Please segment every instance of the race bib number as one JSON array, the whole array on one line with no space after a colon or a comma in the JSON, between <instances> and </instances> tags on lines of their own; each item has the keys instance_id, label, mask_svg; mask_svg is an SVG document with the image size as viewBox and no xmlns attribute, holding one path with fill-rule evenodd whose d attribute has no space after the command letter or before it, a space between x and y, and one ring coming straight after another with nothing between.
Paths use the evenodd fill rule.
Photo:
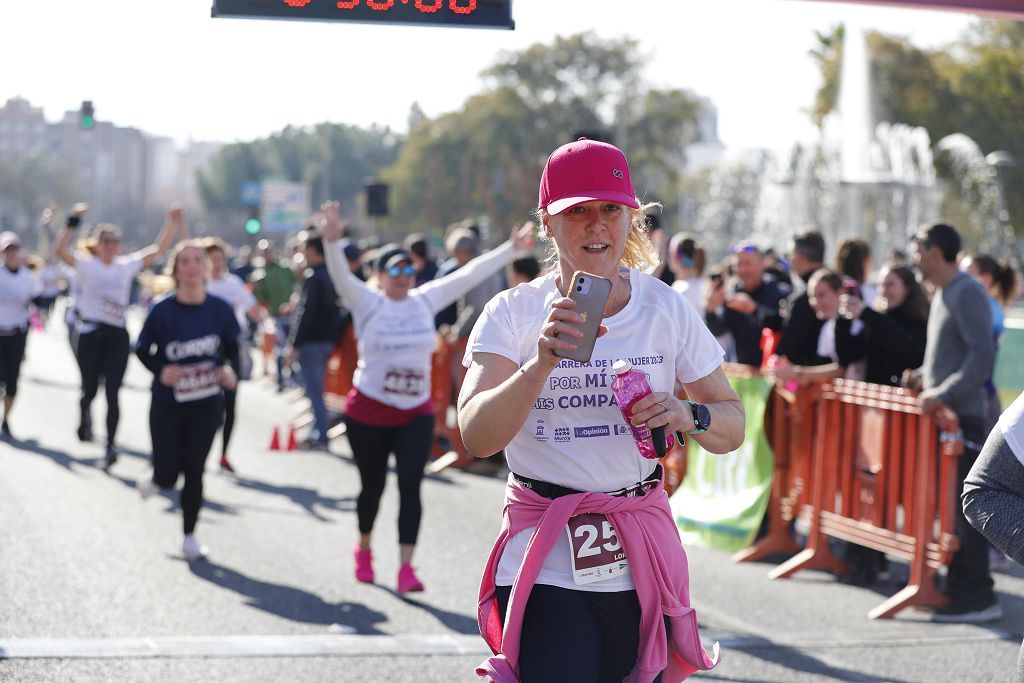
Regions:
<instances>
[{"instance_id":1,"label":"race bib number","mask_svg":"<svg viewBox=\"0 0 1024 683\"><path fill-rule=\"evenodd\" d=\"M103 298L101 304L101 308L103 315L109 317L107 318L123 321L125 316L125 307L118 302L108 298Z\"/></svg>"},{"instance_id":2,"label":"race bib number","mask_svg":"<svg viewBox=\"0 0 1024 683\"><path fill-rule=\"evenodd\" d=\"M566 527L569 540L574 583L581 585L603 581L629 573L629 564L615 530L604 515L591 513L571 517Z\"/></svg>"},{"instance_id":3,"label":"race bib number","mask_svg":"<svg viewBox=\"0 0 1024 683\"><path fill-rule=\"evenodd\" d=\"M210 361L196 363L182 366L182 374L174 387L174 395L175 401L181 403L195 401L215 396L220 393L221 388L217 380L217 368L214 362Z\"/></svg>"},{"instance_id":4,"label":"race bib number","mask_svg":"<svg viewBox=\"0 0 1024 683\"><path fill-rule=\"evenodd\" d=\"M422 394L426 385L424 375L420 370L404 368L389 368L385 376L384 385L384 391L391 394L406 396L417 396Z\"/></svg>"}]
</instances>

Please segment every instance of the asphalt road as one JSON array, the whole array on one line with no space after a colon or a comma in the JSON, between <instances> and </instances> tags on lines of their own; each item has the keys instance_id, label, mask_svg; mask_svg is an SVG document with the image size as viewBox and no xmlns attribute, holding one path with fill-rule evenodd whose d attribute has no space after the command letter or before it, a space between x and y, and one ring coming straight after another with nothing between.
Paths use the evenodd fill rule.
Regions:
<instances>
[{"instance_id":1,"label":"asphalt road","mask_svg":"<svg viewBox=\"0 0 1024 683\"><path fill-rule=\"evenodd\" d=\"M180 554L181 518L174 494L141 500L132 485L147 470L149 375L133 358L122 394L122 425L118 439L125 452L109 475L101 471L102 446L76 441L78 375L62 327L55 321L48 333L31 333L18 403L11 424L17 443L0 443L0 681L474 681L473 668L487 654L474 624L478 579L499 521L503 482L497 478L457 472L429 478L424 485L425 517L415 564L428 590L411 601L395 596L397 494L392 480L383 501L375 544L378 585L361 585L352 576L351 553L356 537L354 506L358 478L343 437L332 443L333 453L268 452L272 427L284 425L295 408L264 379L242 384L233 454L238 476L220 474L213 458L206 473L206 502L197 533L211 551L209 561L189 565ZM735 565L725 553L690 547L691 588L707 642L719 639L724 654L719 668L697 679L725 681L1011 681L1024 623L1024 570L996 575L1005 618L991 627L930 624L925 613L908 611L889 621L867 621L866 612L901 587L897 579L874 590L844 586L825 573L806 572L788 581L768 581L769 564ZM102 432L104 409L101 397L94 407L94 422Z\"/></svg>"}]
</instances>

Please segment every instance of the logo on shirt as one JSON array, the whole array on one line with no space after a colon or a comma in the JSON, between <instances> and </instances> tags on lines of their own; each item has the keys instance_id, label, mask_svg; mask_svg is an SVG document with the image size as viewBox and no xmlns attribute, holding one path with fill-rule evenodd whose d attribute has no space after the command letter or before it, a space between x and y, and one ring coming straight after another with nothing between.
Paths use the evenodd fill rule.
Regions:
<instances>
[{"instance_id":1,"label":"logo on shirt","mask_svg":"<svg viewBox=\"0 0 1024 683\"><path fill-rule=\"evenodd\" d=\"M191 357L207 357L216 355L220 346L220 337L214 333L206 336L184 341L173 341L167 344L165 352L169 361L174 362Z\"/></svg>"},{"instance_id":2,"label":"logo on shirt","mask_svg":"<svg viewBox=\"0 0 1024 683\"><path fill-rule=\"evenodd\" d=\"M576 438L599 437L609 436L611 433L608 425L599 425L597 426L578 427L574 428L574 435Z\"/></svg>"},{"instance_id":3,"label":"logo on shirt","mask_svg":"<svg viewBox=\"0 0 1024 683\"><path fill-rule=\"evenodd\" d=\"M614 429L615 435L627 435L631 433L629 425L623 424L615 424Z\"/></svg>"}]
</instances>

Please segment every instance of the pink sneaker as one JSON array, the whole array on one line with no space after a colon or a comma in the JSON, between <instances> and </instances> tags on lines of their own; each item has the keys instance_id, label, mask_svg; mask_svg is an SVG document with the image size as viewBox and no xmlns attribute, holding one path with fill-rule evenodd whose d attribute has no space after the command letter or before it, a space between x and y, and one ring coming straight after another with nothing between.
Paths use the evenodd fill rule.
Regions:
<instances>
[{"instance_id":1,"label":"pink sneaker","mask_svg":"<svg viewBox=\"0 0 1024 683\"><path fill-rule=\"evenodd\" d=\"M397 592L400 596L410 592L420 592L424 591L424 586L415 573L411 564L403 564L398 574L398 581Z\"/></svg>"},{"instance_id":2,"label":"pink sneaker","mask_svg":"<svg viewBox=\"0 0 1024 683\"><path fill-rule=\"evenodd\" d=\"M357 581L364 583L374 583L374 573L372 565L372 550L366 549L357 546L354 552L355 566L355 574Z\"/></svg>"}]
</instances>

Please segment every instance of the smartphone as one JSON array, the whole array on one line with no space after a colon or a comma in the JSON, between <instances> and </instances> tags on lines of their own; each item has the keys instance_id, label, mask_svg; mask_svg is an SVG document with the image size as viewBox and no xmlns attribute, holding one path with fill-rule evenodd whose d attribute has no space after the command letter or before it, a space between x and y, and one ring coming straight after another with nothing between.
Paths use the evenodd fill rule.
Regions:
<instances>
[{"instance_id":1,"label":"smartphone","mask_svg":"<svg viewBox=\"0 0 1024 683\"><path fill-rule=\"evenodd\" d=\"M588 362L591 358L602 318L604 308L611 291L612 285L611 280L582 271L576 271L573 275L569 290L569 297L576 302L575 311L584 318L579 327L583 333L583 337L578 339L573 337L559 335L558 338L577 345L576 349L568 350L556 349L553 354L581 362Z\"/></svg>"},{"instance_id":2,"label":"smartphone","mask_svg":"<svg viewBox=\"0 0 1024 683\"><path fill-rule=\"evenodd\" d=\"M845 279L842 283L842 292L859 297L860 297L860 288L858 282L853 279Z\"/></svg>"}]
</instances>

